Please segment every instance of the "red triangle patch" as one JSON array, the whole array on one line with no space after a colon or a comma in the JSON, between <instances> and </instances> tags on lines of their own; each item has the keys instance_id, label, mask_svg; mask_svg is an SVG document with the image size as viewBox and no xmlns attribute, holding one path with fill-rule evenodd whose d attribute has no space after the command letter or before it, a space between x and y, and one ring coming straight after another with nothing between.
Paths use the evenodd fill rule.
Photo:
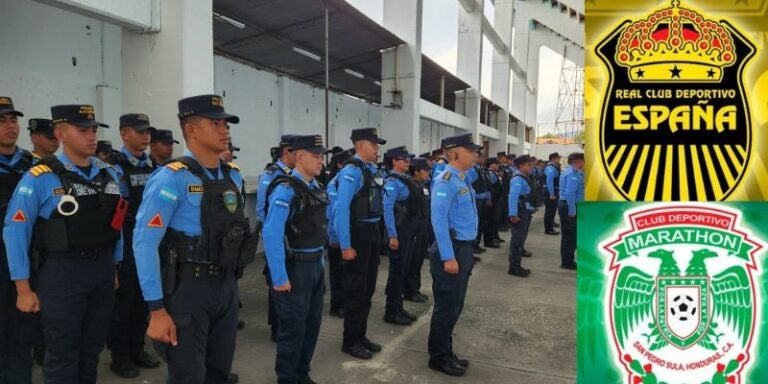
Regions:
<instances>
[{"instance_id":1,"label":"red triangle patch","mask_svg":"<svg viewBox=\"0 0 768 384\"><path fill-rule=\"evenodd\" d=\"M22 210L20 208L14 215L12 218L12 221L17 222L25 222L27 221L25 216Z\"/></svg>"},{"instance_id":2,"label":"red triangle patch","mask_svg":"<svg viewBox=\"0 0 768 384\"><path fill-rule=\"evenodd\" d=\"M162 218L159 212L148 222L148 227L152 227L161 228L164 226Z\"/></svg>"}]
</instances>

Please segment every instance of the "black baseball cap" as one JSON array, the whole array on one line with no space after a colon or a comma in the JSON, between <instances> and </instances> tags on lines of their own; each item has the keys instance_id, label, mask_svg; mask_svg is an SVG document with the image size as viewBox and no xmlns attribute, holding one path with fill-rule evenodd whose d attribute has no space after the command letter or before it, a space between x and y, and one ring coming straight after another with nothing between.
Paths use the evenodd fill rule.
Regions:
<instances>
[{"instance_id":1,"label":"black baseball cap","mask_svg":"<svg viewBox=\"0 0 768 384\"><path fill-rule=\"evenodd\" d=\"M179 144L179 142L174 139L172 130L166 130L152 129L150 132L150 143L155 142L159 142L172 143Z\"/></svg>"},{"instance_id":2,"label":"black baseball cap","mask_svg":"<svg viewBox=\"0 0 768 384\"><path fill-rule=\"evenodd\" d=\"M443 149L441 148L437 148L439 149L436 149L431 152L431 156L437 156L442 154L443 153Z\"/></svg>"},{"instance_id":3,"label":"black baseball cap","mask_svg":"<svg viewBox=\"0 0 768 384\"><path fill-rule=\"evenodd\" d=\"M28 130L32 133L38 133L42 134L47 137L52 138L54 137L52 120L48 119L40 118L32 118L27 122L29 123Z\"/></svg>"},{"instance_id":4,"label":"black baseball cap","mask_svg":"<svg viewBox=\"0 0 768 384\"><path fill-rule=\"evenodd\" d=\"M506 152L502 152L504 151L501 152L497 152L497 158L506 157L507 157L507 156Z\"/></svg>"},{"instance_id":5,"label":"black baseball cap","mask_svg":"<svg viewBox=\"0 0 768 384\"><path fill-rule=\"evenodd\" d=\"M288 134L281 135L280 140L278 147L278 150L282 150L284 148L288 147L292 147L292 142L295 137L297 137L297 135L289 134Z\"/></svg>"},{"instance_id":6,"label":"black baseball cap","mask_svg":"<svg viewBox=\"0 0 768 384\"><path fill-rule=\"evenodd\" d=\"M416 156L408 152L405 146L400 146L392 148L385 152L384 159L405 158L411 158Z\"/></svg>"},{"instance_id":7,"label":"black baseball cap","mask_svg":"<svg viewBox=\"0 0 768 384\"><path fill-rule=\"evenodd\" d=\"M329 161L329 166L335 165L345 161L353 157L354 155L354 148L351 149L343 150L332 155Z\"/></svg>"},{"instance_id":8,"label":"black baseball cap","mask_svg":"<svg viewBox=\"0 0 768 384\"><path fill-rule=\"evenodd\" d=\"M569 163L575 160L584 160L584 154L580 152L576 152L569 154L568 159L568 161Z\"/></svg>"},{"instance_id":9,"label":"black baseball cap","mask_svg":"<svg viewBox=\"0 0 768 384\"><path fill-rule=\"evenodd\" d=\"M493 157L494 158L488 158L485 163L486 163L487 167L488 166L492 164L500 164L499 160L497 158Z\"/></svg>"},{"instance_id":10,"label":"black baseball cap","mask_svg":"<svg viewBox=\"0 0 768 384\"><path fill-rule=\"evenodd\" d=\"M91 127L96 127L109 128L109 126L95 120L95 110L93 106L85 104L83 105L59 105L51 107L52 123L54 125L61 123L68 123L80 127L90 128Z\"/></svg>"},{"instance_id":11,"label":"black baseball cap","mask_svg":"<svg viewBox=\"0 0 768 384\"><path fill-rule=\"evenodd\" d=\"M4 96L0 96L0 115L9 114L16 115L14 116L21 117L25 116L21 112L16 110L14 106L13 101L10 97Z\"/></svg>"},{"instance_id":12,"label":"black baseball cap","mask_svg":"<svg viewBox=\"0 0 768 384\"><path fill-rule=\"evenodd\" d=\"M298 135L293 137L291 144L291 148L295 151L300 150L306 150L316 154L324 154L330 151L324 146L323 139L322 135Z\"/></svg>"},{"instance_id":13,"label":"black baseball cap","mask_svg":"<svg viewBox=\"0 0 768 384\"><path fill-rule=\"evenodd\" d=\"M378 137L378 130L375 128L359 128L352 130L350 141L355 142L361 140L366 140L378 144L386 144L387 141Z\"/></svg>"},{"instance_id":14,"label":"black baseball cap","mask_svg":"<svg viewBox=\"0 0 768 384\"><path fill-rule=\"evenodd\" d=\"M224 120L229 123L238 124L240 120L238 116L226 113L224 109L223 99L217 95L210 94L208 95L202 95L184 98L178 101L179 119L183 119L193 116L200 116L215 120Z\"/></svg>"},{"instance_id":15,"label":"black baseball cap","mask_svg":"<svg viewBox=\"0 0 768 384\"><path fill-rule=\"evenodd\" d=\"M125 115L120 116L119 123L120 128L126 127L130 127L138 131L144 131L151 128L150 121L148 116L144 114L135 113L123 114Z\"/></svg>"},{"instance_id":16,"label":"black baseball cap","mask_svg":"<svg viewBox=\"0 0 768 384\"><path fill-rule=\"evenodd\" d=\"M558 152L554 152L550 154L549 155L549 160L552 161L554 159L559 158L561 157Z\"/></svg>"},{"instance_id":17,"label":"black baseball cap","mask_svg":"<svg viewBox=\"0 0 768 384\"><path fill-rule=\"evenodd\" d=\"M98 141L97 142L97 146L96 151L97 153L104 152L113 152L113 148L110 140L100 140Z\"/></svg>"},{"instance_id":18,"label":"black baseball cap","mask_svg":"<svg viewBox=\"0 0 768 384\"><path fill-rule=\"evenodd\" d=\"M475 151L483 148L483 147L474 143L472 138L472 134L466 133L468 134L463 134L449 137L442 140L441 145L442 148L449 149L460 147L466 148Z\"/></svg>"},{"instance_id":19,"label":"black baseball cap","mask_svg":"<svg viewBox=\"0 0 768 384\"><path fill-rule=\"evenodd\" d=\"M531 157L528 155L522 155L520 156L515 158L514 161L515 166L519 166L525 163L530 163L531 161Z\"/></svg>"},{"instance_id":20,"label":"black baseball cap","mask_svg":"<svg viewBox=\"0 0 768 384\"><path fill-rule=\"evenodd\" d=\"M428 160L422 157L412 158L410 165L411 168L415 170L428 170L429 168Z\"/></svg>"}]
</instances>

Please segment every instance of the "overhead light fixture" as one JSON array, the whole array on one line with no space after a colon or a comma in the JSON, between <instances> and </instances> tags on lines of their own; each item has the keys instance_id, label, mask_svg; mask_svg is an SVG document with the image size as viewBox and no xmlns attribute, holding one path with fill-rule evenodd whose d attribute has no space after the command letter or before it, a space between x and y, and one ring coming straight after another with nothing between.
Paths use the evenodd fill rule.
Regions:
<instances>
[{"instance_id":1,"label":"overhead light fixture","mask_svg":"<svg viewBox=\"0 0 768 384\"><path fill-rule=\"evenodd\" d=\"M292 47L293 51L316 61L321 61L321 57L318 55L303 49L296 47Z\"/></svg>"},{"instance_id":2,"label":"overhead light fixture","mask_svg":"<svg viewBox=\"0 0 768 384\"><path fill-rule=\"evenodd\" d=\"M244 29L246 28L246 24L215 12L213 12L213 15L214 19L225 22L239 29Z\"/></svg>"},{"instance_id":3,"label":"overhead light fixture","mask_svg":"<svg viewBox=\"0 0 768 384\"><path fill-rule=\"evenodd\" d=\"M364 75L360 73L350 69L346 68L345 70L344 68L344 72L352 76L356 77L360 79L364 79Z\"/></svg>"},{"instance_id":4,"label":"overhead light fixture","mask_svg":"<svg viewBox=\"0 0 768 384\"><path fill-rule=\"evenodd\" d=\"M382 83L379 81L373 81L374 84L380 87L381 87Z\"/></svg>"}]
</instances>

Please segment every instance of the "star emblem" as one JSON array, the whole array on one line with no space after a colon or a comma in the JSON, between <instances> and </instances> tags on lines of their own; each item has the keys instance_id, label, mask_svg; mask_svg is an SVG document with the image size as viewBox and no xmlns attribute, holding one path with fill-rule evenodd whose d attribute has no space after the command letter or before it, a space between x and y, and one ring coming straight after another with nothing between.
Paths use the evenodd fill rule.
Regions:
<instances>
[{"instance_id":1,"label":"star emblem","mask_svg":"<svg viewBox=\"0 0 768 384\"><path fill-rule=\"evenodd\" d=\"M714 78L715 72L713 69L709 69L707 72L708 77L710 78Z\"/></svg>"},{"instance_id":2,"label":"star emblem","mask_svg":"<svg viewBox=\"0 0 768 384\"><path fill-rule=\"evenodd\" d=\"M637 78L643 78L644 76L645 71L641 69L637 70L636 74Z\"/></svg>"},{"instance_id":3,"label":"star emblem","mask_svg":"<svg viewBox=\"0 0 768 384\"><path fill-rule=\"evenodd\" d=\"M682 70L680 69L675 65L672 69L670 69L671 74L671 78L680 78L680 74Z\"/></svg>"}]
</instances>

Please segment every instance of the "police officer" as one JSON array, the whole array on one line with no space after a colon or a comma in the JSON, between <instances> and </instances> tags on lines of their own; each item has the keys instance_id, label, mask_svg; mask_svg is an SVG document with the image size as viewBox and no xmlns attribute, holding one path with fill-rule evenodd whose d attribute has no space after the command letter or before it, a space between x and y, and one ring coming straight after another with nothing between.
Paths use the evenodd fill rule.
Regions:
<instances>
[{"instance_id":1,"label":"police officer","mask_svg":"<svg viewBox=\"0 0 768 384\"><path fill-rule=\"evenodd\" d=\"M511 232L508 274L521 277L526 277L530 274L530 270L526 269L521 266L521 257L525 255L524 245L530 225L534 202L533 198L534 190L530 185L528 177L531 165L529 155L523 155L515 159L515 164L518 171L513 177L510 183L510 191L508 203L508 219L511 224Z\"/></svg>"},{"instance_id":2,"label":"police officer","mask_svg":"<svg viewBox=\"0 0 768 384\"><path fill-rule=\"evenodd\" d=\"M179 144L179 142L174 139L172 131L170 130L150 129L150 152L149 156L153 164L157 167L164 165L173 158L174 144Z\"/></svg>"},{"instance_id":3,"label":"police officer","mask_svg":"<svg viewBox=\"0 0 768 384\"><path fill-rule=\"evenodd\" d=\"M50 119L38 118L28 120L28 129L30 133L30 138L33 145L33 149L32 154L35 159L35 163L44 158L54 155L59 148L60 144L58 140L53 133L52 121Z\"/></svg>"},{"instance_id":4,"label":"police officer","mask_svg":"<svg viewBox=\"0 0 768 384\"><path fill-rule=\"evenodd\" d=\"M266 220L263 232L264 246L273 284L270 294L274 299L278 320L276 371L279 383L290 383L311 384L315 382L309 378L310 365L319 334L322 317L324 282L323 251L326 241L326 208L328 201L326 192L314 178L323 171L323 155L327 152L321 135L293 136L291 145L295 155L295 167L289 176L282 175L275 178L267 188Z\"/></svg>"},{"instance_id":5,"label":"police officer","mask_svg":"<svg viewBox=\"0 0 768 384\"><path fill-rule=\"evenodd\" d=\"M485 157L482 152L478 152L476 163L472 170L468 171L468 176L471 180L471 186L474 189L478 215L478 233L474 248L474 253L483 253L487 250L479 245L484 240L484 245L493 248L500 248L499 244L488 238L483 239L489 220L491 196L488 186L489 183L487 171L484 165ZM480 261L480 257L475 257L475 261Z\"/></svg>"},{"instance_id":6,"label":"police officer","mask_svg":"<svg viewBox=\"0 0 768 384\"><path fill-rule=\"evenodd\" d=\"M106 345L112 354L111 370L120 377L133 378L139 375L139 368L156 368L161 362L145 352L144 341L147 325L148 310L141 294L133 251L133 233L136 215L139 209L146 183L155 166L145 152L150 142L150 122L147 114L131 113L120 116L119 122L120 135L124 145L119 152L113 152L109 161L120 171L123 183L127 187L128 211L123 229L124 249L118 275L121 283L116 292L116 301Z\"/></svg>"},{"instance_id":7,"label":"police officer","mask_svg":"<svg viewBox=\"0 0 768 384\"><path fill-rule=\"evenodd\" d=\"M555 230L556 226L554 219L557 212L558 205L560 170L560 155L556 152L549 154L549 162L544 169L544 173L546 180L545 184L547 192L546 194L544 222L545 226L545 233L549 235L558 235L561 233Z\"/></svg>"},{"instance_id":8,"label":"police officer","mask_svg":"<svg viewBox=\"0 0 768 384\"><path fill-rule=\"evenodd\" d=\"M488 223L486 226L484 235L486 246L492 246L494 243L498 248L503 241L499 236L498 232L499 228L504 221L505 212L500 209L505 206L504 202L507 196L504 192L504 188L499 169L500 164L496 158L489 158L486 162L486 170L488 177L488 189L490 193L490 204L491 208L488 213Z\"/></svg>"},{"instance_id":9,"label":"police officer","mask_svg":"<svg viewBox=\"0 0 768 384\"><path fill-rule=\"evenodd\" d=\"M282 135L278 147L276 148L277 158L273 163L268 165L259 177L259 182L260 186L257 190L256 213L257 227L257 231L261 231L265 217L264 208L266 200L266 189L275 177L282 175L290 175L294 164L294 158L290 144L294 135ZM271 327L271 340L276 342L277 330L277 316L275 311L274 302L272 295L268 295L268 323ZM270 274L266 264L263 273L269 290L272 285Z\"/></svg>"},{"instance_id":10,"label":"police officer","mask_svg":"<svg viewBox=\"0 0 768 384\"><path fill-rule=\"evenodd\" d=\"M55 135L63 145L63 153L55 157L48 157L30 169L19 182L5 217L4 239L8 253L11 279L15 281L18 294L17 307L26 314L42 310L42 320L45 331L46 356L43 374L47 383L96 383L99 354L104 346L114 302L114 291L116 279L115 264L121 260L123 251L120 231L126 208L121 196L118 174L110 165L94 157L98 127L108 127L94 120L95 110L91 105L59 105L51 108ZM35 288L30 286L30 274L36 272Z\"/></svg>"},{"instance_id":11,"label":"police officer","mask_svg":"<svg viewBox=\"0 0 768 384\"><path fill-rule=\"evenodd\" d=\"M389 273L386 288L386 307L384 317L385 322L398 325L409 325L416 320L416 316L406 311L403 306L403 296L405 288L406 278L409 274L416 249L416 243L419 225L426 217L426 207L424 202L423 189L416 181L407 174L413 154L410 154L404 146L399 146L386 151L384 158L391 170L384 183L383 207L388 244L391 250L389 264Z\"/></svg>"},{"instance_id":12,"label":"police officer","mask_svg":"<svg viewBox=\"0 0 768 384\"><path fill-rule=\"evenodd\" d=\"M446 151L444 148L440 148L433 151L432 154L435 159L433 165L432 164L431 180L435 180L436 176L444 170L447 165L448 165L449 161L446 155Z\"/></svg>"},{"instance_id":13,"label":"police officer","mask_svg":"<svg viewBox=\"0 0 768 384\"><path fill-rule=\"evenodd\" d=\"M421 271L427 252L428 245L433 242L433 232L431 228L430 213L430 181L429 176L430 172L428 159L424 158L415 158L411 160L410 171L412 178L417 184L423 197L422 201L424 208L425 217L421 218L416 226L417 230L416 244L411 263L405 278L405 284L403 292L403 299L414 302L425 302L429 299L428 296L420 292L421 286Z\"/></svg>"},{"instance_id":14,"label":"police officer","mask_svg":"<svg viewBox=\"0 0 768 384\"><path fill-rule=\"evenodd\" d=\"M342 252L344 262L344 303L345 307L342 351L360 359L371 359L372 353L381 352L381 346L367 339L367 321L371 306L371 299L375 290L380 259L379 252L381 243L379 225L382 215L382 180L373 177L377 171L375 162L378 156L379 146L387 142L379 137L376 128L361 128L352 130L351 138L356 152L354 157L348 161L338 176L338 187L333 222Z\"/></svg>"},{"instance_id":15,"label":"police officer","mask_svg":"<svg viewBox=\"0 0 768 384\"><path fill-rule=\"evenodd\" d=\"M36 316L19 311L16 307L16 290L9 274L7 256L5 243L0 239L0 383L31 383L31 375L32 363L30 352L35 331ZM33 154L20 148L16 144L20 129L17 117L23 117L23 113L16 110L10 97L0 96L0 214L5 218L8 205L16 187L23 175L34 163Z\"/></svg>"},{"instance_id":16,"label":"police officer","mask_svg":"<svg viewBox=\"0 0 768 384\"><path fill-rule=\"evenodd\" d=\"M338 174L344 165L353 155L353 149L339 151L332 156L328 165L330 180L326 188L329 199L329 203L326 209L326 215L328 222L328 243L327 252L329 263L330 306L329 312L331 316L342 318L344 317L344 307L343 302L344 298L343 283L343 268L341 268L341 250L339 246L339 241L334 228L333 222L334 212L333 210L337 194L338 182Z\"/></svg>"},{"instance_id":17,"label":"police officer","mask_svg":"<svg viewBox=\"0 0 768 384\"><path fill-rule=\"evenodd\" d=\"M571 270L576 270L577 266L575 261L576 241L576 223L577 203L584 201L584 157L583 153L573 153L568 156L568 161L571 166L570 170L566 173L564 172L563 177L565 178L564 187L561 184L561 189L563 196L560 201L560 211L562 227L561 250L561 268Z\"/></svg>"},{"instance_id":18,"label":"police officer","mask_svg":"<svg viewBox=\"0 0 768 384\"><path fill-rule=\"evenodd\" d=\"M431 321L428 342L429 368L454 376L463 376L469 364L467 360L461 359L454 353L452 343L452 333L463 308L470 275L474 264L473 253L473 245L477 235L478 220L473 190L465 181L467 171L473 167L476 159L476 151L482 147L473 144L471 133L446 138L442 142L442 147L446 149L451 162L433 181L433 187L431 193L431 220L436 240L437 252L432 252L430 262L435 303Z\"/></svg>"},{"instance_id":19,"label":"police officer","mask_svg":"<svg viewBox=\"0 0 768 384\"><path fill-rule=\"evenodd\" d=\"M240 118L225 112L222 98L216 95L200 95L178 101L180 126L188 149L183 156L157 170L147 183L142 204L137 215L134 237L134 251L141 288L151 314L147 335L155 341L155 348L168 365L168 383L207 383L232 382L236 379L230 375L235 346L238 316L238 291L235 274L254 259L255 238L244 215L244 202L241 192L243 180L235 164L220 162L219 155L228 145L227 123L237 124Z\"/></svg>"}]
</instances>

